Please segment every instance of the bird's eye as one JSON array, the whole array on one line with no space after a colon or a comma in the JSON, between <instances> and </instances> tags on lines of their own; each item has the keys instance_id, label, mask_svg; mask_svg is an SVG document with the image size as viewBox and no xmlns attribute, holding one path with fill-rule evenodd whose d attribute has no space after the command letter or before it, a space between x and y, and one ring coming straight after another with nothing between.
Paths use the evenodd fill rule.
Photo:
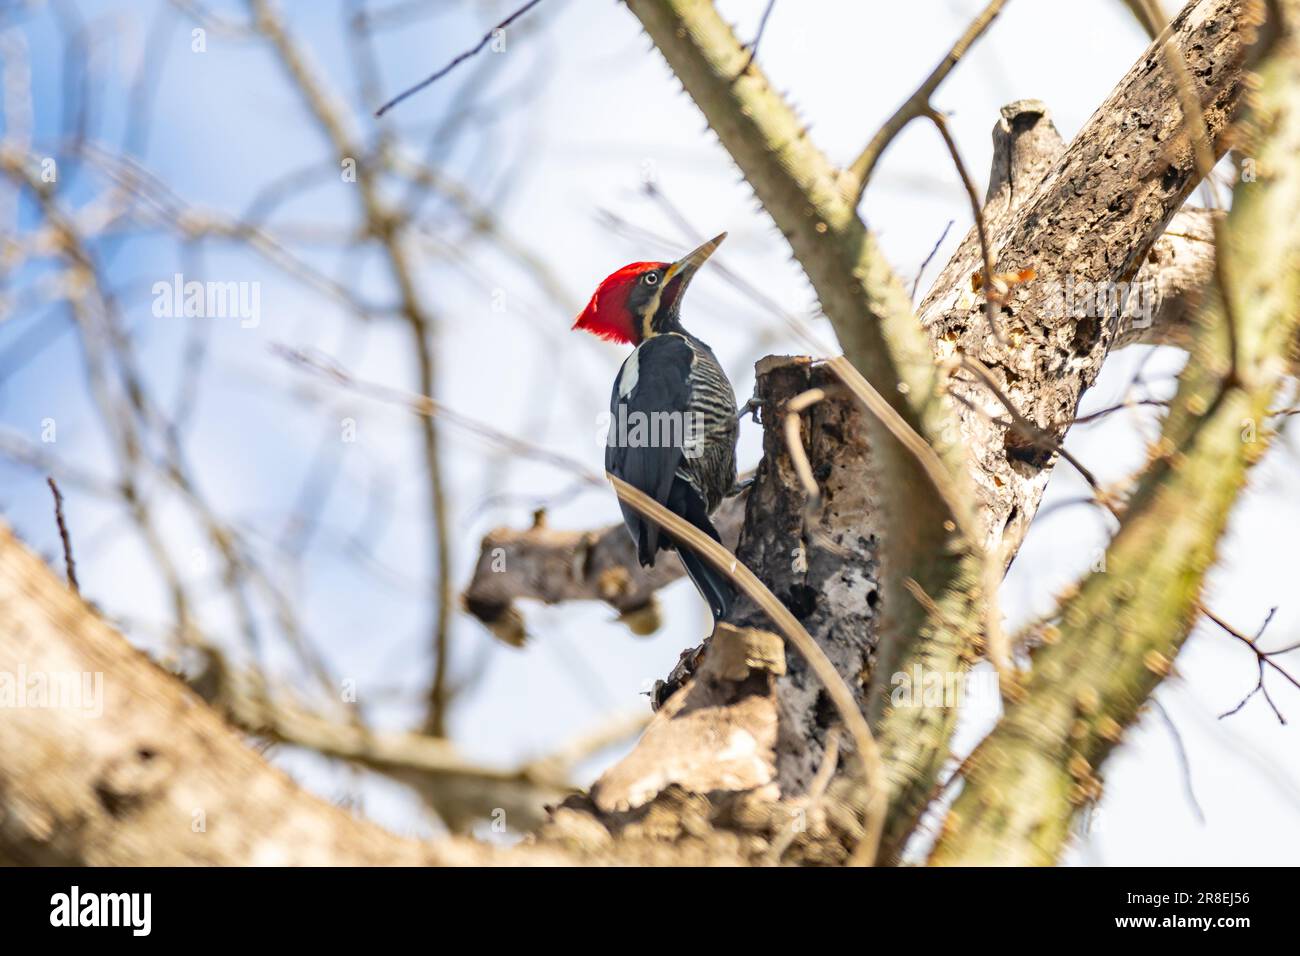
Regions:
<instances>
[{"instance_id":1,"label":"bird's eye","mask_svg":"<svg viewBox=\"0 0 1300 956\"><path fill-rule=\"evenodd\" d=\"M659 276L657 272L648 272L643 277L643 282L648 285L652 286L657 284L659 280Z\"/></svg>"}]
</instances>

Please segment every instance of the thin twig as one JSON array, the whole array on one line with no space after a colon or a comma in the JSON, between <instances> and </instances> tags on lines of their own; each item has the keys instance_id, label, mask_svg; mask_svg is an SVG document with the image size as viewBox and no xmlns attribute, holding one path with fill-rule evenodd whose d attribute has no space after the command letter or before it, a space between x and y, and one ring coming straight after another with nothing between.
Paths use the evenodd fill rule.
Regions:
<instances>
[{"instance_id":1,"label":"thin twig","mask_svg":"<svg viewBox=\"0 0 1300 956\"><path fill-rule=\"evenodd\" d=\"M921 264L914 278L910 294L913 301L915 301L920 282L926 269L935 256L955 222L955 220L950 219L933 247Z\"/></svg>"},{"instance_id":2,"label":"thin twig","mask_svg":"<svg viewBox=\"0 0 1300 956\"><path fill-rule=\"evenodd\" d=\"M305 351L277 344L271 346L272 351L296 365L327 377L344 388L381 402L402 406L419 415L440 418L514 453L544 462L574 475L589 485L604 486L601 477L577 460L511 435L480 421L453 410L428 396L357 378L332 359L316 351Z\"/></svg>"},{"instance_id":3,"label":"thin twig","mask_svg":"<svg viewBox=\"0 0 1300 956\"><path fill-rule=\"evenodd\" d=\"M462 62L478 54L490 41L499 30L503 30L538 4L542 0L531 0L512 13L483 35L477 45L453 58L448 64L433 74L389 100L374 113L377 117L382 116L390 109L416 93L428 87L449 73Z\"/></svg>"},{"instance_id":4,"label":"thin twig","mask_svg":"<svg viewBox=\"0 0 1300 956\"><path fill-rule=\"evenodd\" d=\"M784 433L788 452L798 477L802 484L810 504L815 504L820 498L820 490L814 477L808 457L801 440L800 431L800 417L802 412L826 398L825 390L818 388L812 388L790 399L786 404L786 411L784 421Z\"/></svg>"},{"instance_id":5,"label":"thin twig","mask_svg":"<svg viewBox=\"0 0 1300 956\"><path fill-rule=\"evenodd\" d=\"M1226 633L1247 645L1257 657L1258 677L1256 686L1233 708L1219 715L1219 719L1223 719L1240 711L1256 693L1261 694L1274 713L1280 724L1286 725L1287 721L1270 696L1264 683L1265 669L1271 667L1299 690L1300 682L1281 666L1272 660L1273 656L1295 650L1294 646L1274 651L1262 651L1257 644L1277 611L1277 607L1271 608L1262 624L1253 637L1248 637L1240 631L1212 612L1202 604L1199 609L1210 620Z\"/></svg>"},{"instance_id":6,"label":"thin twig","mask_svg":"<svg viewBox=\"0 0 1300 956\"><path fill-rule=\"evenodd\" d=\"M1118 518L1118 513L1107 494L1090 470L1049 433L1024 416L999 386L988 367L974 357L964 355L960 364L967 370L973 372L1006 410L1011 419L1003 420L988 416L994 423L1010 428L1041 449L1058 454L1072 465L1093 491L1099 502ZM988 413L973 403L954 393L954 398L974 411L987 415Z\"/></svg>"},{"instance_id":7,"label":"thin twig","mask_svg":"<svg viewBox=\"0 0 1300 956\"><path fill-rule=\"evenodd\" d=\"M914 578L908 577L903 580L904 587L932 618L937 621L943 621L948 627L958 630L962 627L959 621L945 620L945 616L943 611L934 600Z\"/></svg>"},{"instance_id":8,"label":"thin twig","mask_svg":"<svg viewBox=\"0 0 1300 956\"><path fill-rule=\"evenodd\" d=\"M1196 818L1203 825L1205 821L1205 817L1196 795L1192 779L1190 763L1181 735L1171 716L1158 699L1152 697L1150 701L1170 733L1181 770L1185 793Z\"/></svg>"},{"instance_id":9,"label":"thin twig","mask_svg":"<svg viewBox=\"0 0 1300 956\"><path fill-rule=\"evenodd\" d=\"M1107 416L1116 412L1141 406L1160 407L1167 408L1169 404L1168 400L1152 399L1148 398L1128 400L1076 418L1073 423L1074 426L1091 424Z\"/></svg>"},{"instance_id":10,"label":"thin twig","mask_svg":"<svg viewBox=\"0 0 1300 956\"><path fill-rule=\"evenodd\" d=\"M73 556L71 542L65 519L63 508L63 497L60 489L53 476L47 476L47 483L52 493L54 501L56 522L62 545L68 582L74 592L79 595L80 591Z\"/></svg>"},{"instance_id":11,"label":"thin twig","mask_svg":"<svg viewBox=\"0 0 1300 956\"><path fill-rule=\"evenodd\" d=\"M745 74L754 61L760 43L770 15L775 4L775 0L768 0L760 20L755 38L749 46L749 53L744 65L738 73L737 78Z\"/></svg>"},{"instance_id":12,"label":"thin twig","mask_svg":"<svg viewBox=\"0 0 1300 956\"><path fill-rule=\"evenodd\" d=\"M815 479L807 453L801 438L801 414L816 404L833 395L843 394L844 389L837 384L826 389L812 388L786 401L784 423L784 435L789 456L805 493L805 501L802 509L803 521L803 534L815 541L820 546L841 558L849 556L847 550L839 545L820 525L815 519L815 511L821 500L821 490Z\"/></svg>"},{"instance_id":13,"label":"thin twig","mask_svg":"<svg viewBox=\"0 0 1300 956\"><path fill-rule=\"evenodd\" d=\"M970 202L981 250L983 267L983 289L985 296L985 314L990 333L1003 346L1008 345L1000 330L996 317L1000 304L999 290L994 287L995 278L992 258L982 206L976 187L965 166L955 141L950 134L945 120L940 113L927 105L923 113L933 124L939 132L946 146Z\"/></svg>"},{"instance_id":14,"label":"thin twig","mask_svg":"<svg viewBox=\"0 0 1300 956\"><path fill-rule=\"evenodd\" d=\"M401 209L395 207L379 187L379 177L361 175L356 180L368 235L374 238L382 249L400 303L399 312L408 328L417 364L420 393L430 396L436 393L435 317L424 297L417 292L416 265L406 238L408 225ZM432 416L424 416L419 427L427 477L428 511L432 527L432 566L437 570L433 599L434 672L430 687L427 728L436 735L445 731L454 599L448 498L437 423ZM352 119L329 90L326 77L316 70L303 48L294 40L273 3L268 0L252 0L258 31L270 41L306 107L341 161L365 155L367 151L354 137Z\"/></svg>"}]
</instances>

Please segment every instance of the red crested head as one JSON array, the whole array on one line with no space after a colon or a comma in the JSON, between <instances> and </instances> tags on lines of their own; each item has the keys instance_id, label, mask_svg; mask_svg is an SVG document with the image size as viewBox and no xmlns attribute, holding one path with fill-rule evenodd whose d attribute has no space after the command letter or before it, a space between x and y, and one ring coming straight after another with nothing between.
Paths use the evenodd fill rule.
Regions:
<instances>
[{"instance_id":1,"label":"red crested head","mask_svg":"<svg viewBox=\"0 0 1300 956\"><path fill-rule=\"evenodd\" d=\"M663 270L669 264L657 262L637 262L625 266L610 275L601 282L588 304L572 326L574 330L584 330L604 339L626 344L639 344L643 337L640 317L632 312L631 296L647 274Z\"/></svg>"},{"instance_id":2,"label":"red crested head","mask_svg":"<svg viewBox=\"0 0 1300 956\"><path fill-rule=\"evenodd\" d=\"M727 235L723 233L675 262L636 262L623 267L606 278L599 286L573 327L619 343L638 345L648 337L677 327L680 302L685 289L699 268Z\"/></svg>"}]
</instances>

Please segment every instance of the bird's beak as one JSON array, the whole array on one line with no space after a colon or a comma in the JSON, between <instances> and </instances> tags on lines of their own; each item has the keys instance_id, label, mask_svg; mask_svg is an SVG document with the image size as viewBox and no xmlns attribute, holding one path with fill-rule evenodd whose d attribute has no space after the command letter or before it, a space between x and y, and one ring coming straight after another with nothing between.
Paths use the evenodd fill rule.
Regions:
<instances>
[{"instance_id":1,"label":"bird's beak","mask_svg":"<svg viewBox=\"0 0 1300 956\"><path fill-rule=\"evenodd\" d=\"M703 263L710 257L726 237L727 233L723 232L697 248L669 266L664 278L665 286L679 277L681 281L677 287L677 296L680 296L682 292Z\"/></svg>"}]
</instances>

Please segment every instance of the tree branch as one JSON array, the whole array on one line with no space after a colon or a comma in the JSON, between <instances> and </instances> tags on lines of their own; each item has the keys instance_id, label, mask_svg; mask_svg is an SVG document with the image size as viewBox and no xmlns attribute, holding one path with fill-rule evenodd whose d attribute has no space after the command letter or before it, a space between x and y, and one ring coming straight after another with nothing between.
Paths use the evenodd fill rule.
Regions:
<instances>
[{"instance_id":1,"label":"tree branch","mask_svg":"<svg viewBox=\"0 0 1300 956\"><path fill-rule=\"evenodd\" d=\"M485 535L472 579L463 594L465 606L474 615L494 629L515 621L522 628L522 619L512 607L516 600L535 600L547 604L578 600L598 600L610 605L641 633L651 623L633 613L649 609L655 591L684 575L679 560L667 555L652 568L642 568L636 559L635 546L622 523L587 532L552 529L541 520L526 530L496 529ZM726 547L735 550L745 509L743 496L725 500L713 518ZM522 632L514 632L516 644Z\"/></svg>"},{"instance_id":2,"label":"tree branch","mask_svg":"<svg viewBox=\"0 0 1300 956\"><path fill-rule=\"evenodd\" d=\"M497 859L499 852L469 841L449 840L431 844L399 837L308 794L246 746L197 695L134 649L4 528L0 526L0 676L0 694L21 695L0 708L0 858L11 863L54 865L359 865L480 864ZM534 850L517 857L520 861L565 862L558 852Z\"/></svg>"}]
</instances>

